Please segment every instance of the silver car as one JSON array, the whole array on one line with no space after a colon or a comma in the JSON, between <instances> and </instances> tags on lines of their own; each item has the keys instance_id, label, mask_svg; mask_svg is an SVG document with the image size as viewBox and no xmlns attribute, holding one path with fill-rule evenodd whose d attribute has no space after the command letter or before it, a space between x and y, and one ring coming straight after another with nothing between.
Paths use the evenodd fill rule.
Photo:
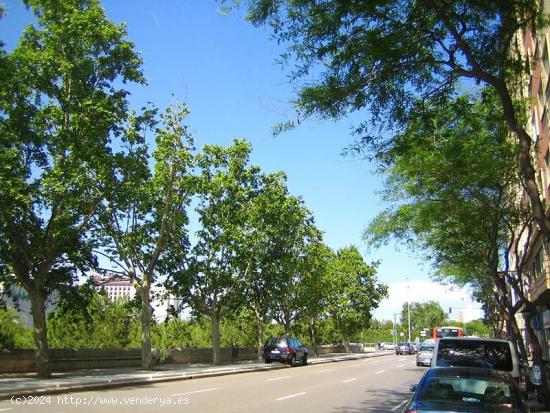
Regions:
<instances>
[{"instance_id":1,"label":"silver car","mask_svg":"<svg viewBox=\"0 0 550 413\"><path fill-rule=\"evenodd\" d=\"M416 366L424 365L429 366L431 365L435 346L434 343L421 343L419 350L416 355Z\"/></svg>"}]
</instances>

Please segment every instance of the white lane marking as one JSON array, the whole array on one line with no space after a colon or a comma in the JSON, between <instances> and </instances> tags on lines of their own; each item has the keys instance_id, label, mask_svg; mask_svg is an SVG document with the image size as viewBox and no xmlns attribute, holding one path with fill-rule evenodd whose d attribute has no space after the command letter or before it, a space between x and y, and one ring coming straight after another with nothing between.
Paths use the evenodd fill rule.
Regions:
<instances>
[{"instance_id":1,"label":"white lane marking","mask_svg":"<svg viewBox=\"0 0 550 413\"><path fill-rule=\"evenodd\" d=\"M381 370L374 373L377 374L384 373L385 371L386 370Z\"/></svg>"},{"instance_id":2,"label":"white lane marking","mask_svg":"<svg viewBox=\"0 0 550 413\"><path fill-rule=\"evenodd\" d=\"M267 382L279 380L290 378L292 377L290 376L280 376L282 377L277 377L268 379L266 380Z\"/></svg>"},{"instance_id":3,"label":"white lane marking","mask_svg":"<svg viewBox=\"0 0 550 413\"><path fill-rule=\"evenodd\" d=\"M359 364L355 364L348 366L351 367L362 366L362 365L360 362Z\"/></svg>"},{"instance_id":4,"label":"white lane marking","mask_svg":"<svg viewBox=\"0 0 550 413\"><path fill-rule=\"evenodd\" d=\"M407 403L408 400L407 399L403 401L399 404L395 406L391 409L391 411L395 411L399 409L406 403Z\"/></svg>"},{"instance_id":5,"label":"white lane marking","mask_svg":"<svg viewBox=\"0 0 550 413\"><path fill-rule=\"evenodd\" d=\"M220 388L209 388L207 389L203 389L189 392L172 394L171 393L170 397L180 396L192 394L206 392L217 390Z\"/></svg>"},{"instance_id":6,"label":"white lane marking","mask_svg":"<svg viewBox=\"0 0 550 413\"><path fill-rule=\"evenodd\" d=\"M398 368L403 367L406 365L402 364L397 366Z\"/></svg>"},{"instance_id":7,"label":"white lane marking","mask_svg":"<svg viewBox=\"0 0 550 413\"><path fill-rule=\"evenodd\" d=\"M1 407L0 412L5 411L11 410L14 408L10 407L8 408L2 408Z\"/></svg>"},{"instance_id":8,"label":"white lane marking","mask_svg":"<svg viewBox=\"0 0 550 413\"><path fill-rule=\"evenodd\" d=\"M279 401L292 398L301 396L307 393L305 392L300 392L302 393L298 393L286 396L276 399L276 401Z\"/></svg>"},{"instance_id":9,"label":"white lane marking","mask_svg":"<svg viewBox=\"0 0 550 413\"><path fill-rule=\"evenodd\" d=\"M342 383L347 383L352 382L357 380L357 378L353 378L349 379L342 381Z\"/></svg>"},{"instance_id":10,"label":"white lane marking","mask_svg":"<svg viewBox=\"0 0 550 413\"><path fill-rule=\"evenodd\" d=\"M332 371L332 369L323 369L325 370L321 370L316 373L320 373Z\"/></svg>"}]
</instances>

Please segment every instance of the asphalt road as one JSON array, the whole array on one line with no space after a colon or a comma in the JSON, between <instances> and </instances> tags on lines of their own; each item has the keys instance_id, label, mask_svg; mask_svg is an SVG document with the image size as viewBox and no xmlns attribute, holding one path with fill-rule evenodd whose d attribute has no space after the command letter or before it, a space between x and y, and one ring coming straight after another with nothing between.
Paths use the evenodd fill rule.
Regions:
<instances>
[{"instance_id":1,"label":"asphalt road","mask_svg":"<svg viewBox=\"0 0 550 413\"><path fill-rule=\"evenodd\" d=\"M348 361L225 376L161 383L151 385L109 389L59 395L43 396L0 401L0 412L66 413L80 411L93 413L100 412L156 412L173 411L195 413L239 412L286 413L329 412L338 413L381 412L401 411L401 407L410 396L409 386L418 382L426 368L415 366L415 356L393 356Z\"/></svg>"}]
</instances>

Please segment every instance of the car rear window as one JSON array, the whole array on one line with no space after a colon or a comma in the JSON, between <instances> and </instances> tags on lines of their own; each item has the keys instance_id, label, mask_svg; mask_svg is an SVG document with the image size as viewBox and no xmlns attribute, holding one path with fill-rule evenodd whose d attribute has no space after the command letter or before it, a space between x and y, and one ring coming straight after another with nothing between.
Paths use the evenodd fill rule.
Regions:
<instances>
[{"instance_id":1,"label":"car rear window","mask_svg":"<svg viewBox=\"0 0 550 413\"><path fill-rule=\"evenodd\" d=\"M420 347L420 351L431 352L435 351L434 350L434 346L432 345L423 345Z\"/></svg>"},{"instance_id":2,"label":"car rear window","mask_svg":"<svg viewBox=\"0 0 550 413\"><path fill-rule=\"evenodd\" d=\"M276 346L283 347L287 347L287 341L285 337L279 338L276 337L272 337L268 339L265 344L265 347L278 347Z\"/></svg>"},{"instance_id":3,"label":"car rear window","mask_svg":"<svg viewBox=\"0 0 550 413\"><path fill-rule=\"evenodd\" d=\"M421 407L428 408L435 410L440 410L442 406L449 404L454 408L449 407L449 411L453 410L462 411L482 411L509 411L514 408L519 406L519 401L508 383L499 380L479 378L475 378L453 377L454 378L432 378L427 381L421 391L419 402Z\"/></svg>"},{"instance_id":4,"label":"car rear window","mask_svg":"<svg viewBox=\"0 0 550 413\"><path fill-rule=\"evenodd\" d=\"M456 340L450 341L441 340L439 345L436 365L445 367L454 366L477 367L488 368L503 371L513 371L513 366L512 357L509 344L505 342L477 341L466 341Z\"/></svg>"},{"instance_id":5,"label":"car rear window","mask_svg":"<svg viewBox=\"0 0 550 413\"><path fill-rule=\"evenodd\" d=\"M288 346L287 341L287 339L285 338L280 338L278 342L277 341L277 346L283 347L287 347Z\"/></svg>"}]
</instances>

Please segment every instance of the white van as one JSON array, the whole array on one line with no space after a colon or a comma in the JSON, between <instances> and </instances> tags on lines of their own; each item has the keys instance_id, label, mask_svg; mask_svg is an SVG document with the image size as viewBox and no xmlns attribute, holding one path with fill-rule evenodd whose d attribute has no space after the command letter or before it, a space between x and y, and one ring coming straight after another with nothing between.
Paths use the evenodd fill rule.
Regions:
<instances>
[{"instance_id":1,"label":"white van","mask_svg":"<svg viewBox=\"0 0 550 413\"><path fill-rule=\"evenodd\" d=\"M436 344L431 366L452 367L458 366L469 367L479 367L508 372L518 384L521 382L521 369L518 355L511 341L499 339L452 337L440 338Z\"/></svg>"}]
</instances>

